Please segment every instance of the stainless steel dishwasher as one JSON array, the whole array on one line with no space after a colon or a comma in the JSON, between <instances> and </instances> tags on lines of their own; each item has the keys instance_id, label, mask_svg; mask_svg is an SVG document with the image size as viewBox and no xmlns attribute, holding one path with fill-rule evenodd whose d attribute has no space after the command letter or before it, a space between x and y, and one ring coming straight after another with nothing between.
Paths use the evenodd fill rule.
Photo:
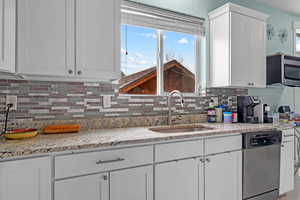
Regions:
<instances>
[{"instance_id":1,"label":"stainless steel dishwasher","mask_svg":"<svg viewBox=\"0 0 300 200\"><path fill-rule=\"evenodd\" d=\"M243 135L243 200L277 200L279 193L280 162L280 149L281 145L282 135L281 131L266 131L264 132L247 133Z\"/></svg>"}]
</instances>

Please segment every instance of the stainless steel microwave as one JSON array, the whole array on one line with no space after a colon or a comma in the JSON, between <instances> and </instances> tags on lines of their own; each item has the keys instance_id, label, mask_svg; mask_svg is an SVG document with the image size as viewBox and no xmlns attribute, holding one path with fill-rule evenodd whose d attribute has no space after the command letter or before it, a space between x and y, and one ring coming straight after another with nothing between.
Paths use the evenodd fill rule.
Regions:
<instances>
[{"instance_id":1,"label":"stainless steel microwave","mask_svg":"<svg viewBox=\"0 0 300 200\"><path fill-rule=\"evenodd\" d=\"M267 85L281 84L284 85L296 87L300 87L300 57L297 57L280 54L269 56L267 58Z\"/></svg>"}]
</instances>

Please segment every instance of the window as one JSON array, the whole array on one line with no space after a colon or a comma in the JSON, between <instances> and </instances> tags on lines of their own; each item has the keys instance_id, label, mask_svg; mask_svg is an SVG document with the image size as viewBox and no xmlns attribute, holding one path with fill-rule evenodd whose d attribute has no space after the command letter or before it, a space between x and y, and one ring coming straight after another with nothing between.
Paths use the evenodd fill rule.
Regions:
<instances>
[{"instance_id":1,"label":"window","mask_svg":"<svg viewBox=\"0 0 300 200\"><path fill-rule=\"evenodd\" d=\"M131 26L125 25L121 25L121 78L119 81L121 94L153 94L153 95L157 93L157 89L156 85L157 81L156 77L157 73L156 71L157 53L157 35L156 30L142 27Z\"/></svg>"},{"instance_id":2,"label":"window","mask_svg":"<svg viewBox=\"0 0 300 200\"><path fill-rule=\"evenodd\" d=\"M296 22L294 22L294 26L295 38L295 56L300 56L300 23Z\"/></svg>"},{"instance_id":3,"label":"window","mask_svg":"<svg viewBox=\"0 0 300 200\"><path fill-rule=\"evenodd\" d=\"M198 92L200 64L200 40L204 35L203 25L204 21L201 19L173 12L128 1L123 1L122 10L121 41L121 50L122 54L121 63L121 68L122 76L119 81L120 85L119 93L123 94L162 95L173 90L178 90L184 93L194 93Z\"/></svg>"},{"instance_id":4,"label":"window","mask_svg":"<svg viewBox=\"0 0 300 200\"><path fill-rule=\"evenodd\" d=\"M164 32L164 45L163 43L164 50L164 92L170 92L174 90L178 90L182 92L189 93L195 93L195 85L196 64L195 45L196 41L195 36L188 34L179 33L175 32Z\"/></svg>"}]
</instances>

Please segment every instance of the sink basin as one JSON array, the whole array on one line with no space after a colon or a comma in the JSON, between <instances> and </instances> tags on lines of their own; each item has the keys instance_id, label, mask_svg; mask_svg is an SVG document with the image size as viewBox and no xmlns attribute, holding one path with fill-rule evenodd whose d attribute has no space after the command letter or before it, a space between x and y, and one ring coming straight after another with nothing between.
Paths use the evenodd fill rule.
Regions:
<instances>
[{"instance_id":1,"label":"sink basin","mask_svg":"<svg viewBox=\"0 0 300 200\"><path fill-rule=\"evenodd\" d=\"M208 127L200 125L179 125L177 126L173 126L159 127L149 128L150 132L151 131L162 133L172 133L189 132L195 132L200 131L213 130L213 128Z\"/></svg>"}]
</instances>

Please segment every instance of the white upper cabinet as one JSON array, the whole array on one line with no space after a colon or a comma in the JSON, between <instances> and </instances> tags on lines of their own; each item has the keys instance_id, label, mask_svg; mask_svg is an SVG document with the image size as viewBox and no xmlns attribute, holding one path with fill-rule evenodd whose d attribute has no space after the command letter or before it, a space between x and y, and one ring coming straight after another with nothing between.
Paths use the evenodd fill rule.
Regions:
<instances>
[{"instance_id":1,"label":"white upper cabinet","mask_svg":"<svg viewBox=\"0 0 300 200\"><path fill-rule=\"evenodd\" d=\"M106 78L113 79L118 79L120 72L120 33L120 9L119 0L77 0L77 20L76 42L77 50L76 59L77 67L76 71L78 77L94 78L102 80Z\"/></svg>"},{"instance_id":2,"label":"white upper cabinet","mask_svg":"<svg viewBox=\"0 0 300 200\"><path fill-rule=\"evenodd\" d=\"M13 161L4 162L0 163L0 200L18 200L22 199L27 200L52 200L51 187L51 161L49 157L44 158L40 158L23 160Z\"/></svg>"},{"instance_id":3,"label":"white upper cabinet","mask_svg":"<svg viewBox=\"0 0 300 200\"><path fill-rule=\"evenodd\" d=\"M5 72L9 72L14 73L15 71L15 48L16 34L15 30L16 24L16 0L0 0L0 71Z\"/></svg>"},{"instance_id":4,"label":"white upper cabinet","mask_svg":"<svg viewBox=\"0 0 300 200\"><path fill-rule=\"evenodd\" d=\"M70 0L27 0L25 1L18 1L18 67L18 72L23 74L32 75L64 76L69 75L68 70L73 73L75 64L74 55L74 12L74 1Z\"/></svg>"},{"instance_id":5,"label":"white upper cabinet","mask_svg":"<svg viewBox=\"0 0 300 200\"><path fill-rule=\"evenodd\" d=\"M262 13L230 3L209 13L210 25L210 70L209 86L214 87L254 87L261 88L266 87L266 21L268 16Z\"/></svg>"},{"instance_id":6,"label":"white upper cabinet","mask_svg":"<svg viewBox=\"0 0 300 200\"><path fill-rule=\"evenodd\" d=\"M17 67L18 73L39 79L52 78L63 78L67 77L71 80L91 80L104 81L118 78L120 73L120 40L119 36L120 28L120 9L119 0L27 0L18 2L18 34Z\"/></svg>"}]
</instances>

